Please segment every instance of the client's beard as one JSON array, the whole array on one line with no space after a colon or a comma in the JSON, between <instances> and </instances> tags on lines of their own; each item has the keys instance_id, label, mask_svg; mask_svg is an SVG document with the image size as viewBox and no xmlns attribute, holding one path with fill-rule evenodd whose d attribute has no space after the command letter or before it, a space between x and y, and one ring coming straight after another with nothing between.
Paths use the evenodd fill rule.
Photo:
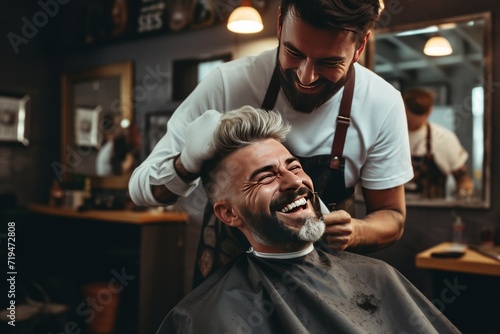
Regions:
<instances>
[{"instance_id":1,"label":"client's beard","mask_svg":"<svg viewBox=\"0 0 500 334\"><path fill-rule=\"evenodd\" d=\"M242 210L247 222L246 226L256 241L264 245L281 247L289 251L293 251L299 249L306 244L318 241L325 231L325 225L321 211L318 197L307 188L304 187L295 192L288 193L273 201L270 207L272 214L251 212L247 209ZM275 213L279 210L286 204L291 202L298 196L307 194L315 212L314 216L306 217L304 224L297 233L292 230L279 220Z\"/></svg>"},{"instance_id":2,"label":"client's beard","mask_svg":"<svg viewBox=\"0 0 500 334\"><path fill-rule=\"evenodd\" d=\"M322 218L320 219L315 219L309 216L306 221L302 227L301 227L297 236L298 239L303 241L310 242L316 242L321 238L325 231L326 226Z\"/></svg>"}]
</instances>

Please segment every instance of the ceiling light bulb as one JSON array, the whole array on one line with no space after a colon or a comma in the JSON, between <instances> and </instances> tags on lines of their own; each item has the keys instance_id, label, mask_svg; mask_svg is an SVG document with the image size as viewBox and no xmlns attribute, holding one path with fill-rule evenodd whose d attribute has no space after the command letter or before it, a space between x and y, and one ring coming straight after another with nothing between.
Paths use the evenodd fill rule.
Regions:
<instances>
[{"instance_id":1,"label":"ceiling light bulb","mask_svg":"<svg viewBox=\"0 0 500 334\"><path fill-rule=\"evenodd\" d=\"M424 47L424 54L428 55L429 56L443 56L450 55L452 52L452 48L448 40L445 38L441 36L434 36L428 40Z\"/></svg>"},{"instance_id":2,"label":"ceiling light bulb","mask_svg":"<svg viewBox=\"0 0 500 334\"><path fill-rule=\"evenodd\" d=\"M250 6L242 6L237 8L233 11L229 17L227 27L231 31L237 33L247 34L260 32L263 28L263 24L260 15L256 9Z\"/></svg>"}]
</instances>

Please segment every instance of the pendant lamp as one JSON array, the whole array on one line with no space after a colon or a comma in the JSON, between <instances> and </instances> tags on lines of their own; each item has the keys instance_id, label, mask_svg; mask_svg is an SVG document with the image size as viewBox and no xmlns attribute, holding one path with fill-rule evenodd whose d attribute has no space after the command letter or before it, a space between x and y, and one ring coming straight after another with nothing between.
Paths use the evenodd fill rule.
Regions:
<instances>
[{"instance_id":1,"label":"pendant lamp","mask_svg":"<svg viewBox=\"0 0 500 334\"><path fill-rule=\"evenodd\" d=\"M252 7L251 0L243 0L240 6L237 8L230 14L227 25L228 30L237 33L244 34L248 34L260 32L263 29L263 25L261 17L259 13L256 9Z\"/></svg>"},{"instance_id":2,"label":"pendant lamp","mask_svg":"<svg viewBox=\"0 0 500 334\"><path fill-rule=\"evenodd\" d=\"M426 42L426 43L424 47L424 54L428 55L429 56L446 56L451 54L453 50L448 40L442 36L440 35L436 35L432 37Z\"/></svg>"}]
</instances>

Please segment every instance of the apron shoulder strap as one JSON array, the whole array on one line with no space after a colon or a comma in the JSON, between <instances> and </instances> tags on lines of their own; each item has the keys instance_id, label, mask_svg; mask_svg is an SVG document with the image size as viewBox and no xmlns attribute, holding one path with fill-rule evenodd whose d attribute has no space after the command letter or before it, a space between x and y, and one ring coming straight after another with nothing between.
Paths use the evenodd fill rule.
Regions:
<instances>
[{"instance_id":1,"label":"apron shoulder strap","mask_svg":"<svg viewBox=\"0 0 500 334\"><path fill-rule=\"evenodd\" d=\"M348 73L340 106L339 115L337 118L335 135L332 147L332 151L330 161L330 168L335 169L339 169L342 161L342 155L348 128L350 124L350 115L353 96L355 79L355 73L354 66L352 66Z\"/></svg>"},{"instance_id":2,"label":"apron shoulder strap","mask_svg":"<svg viewBox=\"0 0 500 334\"><path fill-rule=\"evenodd\" d=\"M430 157L431 153L432 155L431 148L431 128L429 123L427 123L426 126L427 133L426 140L426 156Z\"/></svg>"},{"instance_id":3,"label":"apron shoulder strap","mask_svg":"<svg viewBox=\"0 0 500 334\"><path fill-rule=\"evenodd\" d=\"M278 73L278 65L276 65L273 72L267 91L261 106L261 109L268 110L270 110L274 108L280 89L280 85Z\"/></svg>"}]
</instances>

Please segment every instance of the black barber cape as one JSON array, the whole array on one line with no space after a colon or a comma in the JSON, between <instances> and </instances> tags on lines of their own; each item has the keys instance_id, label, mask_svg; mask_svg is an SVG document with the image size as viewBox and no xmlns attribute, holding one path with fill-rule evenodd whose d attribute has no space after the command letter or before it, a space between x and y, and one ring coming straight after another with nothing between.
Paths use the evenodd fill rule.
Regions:
<instances>
[{"instance_id":1,"label":"black barber cape","mask_svg":"<svg viewBox=\"0 0 500 334\"><path fill-rule=\"evenodd\" d=\"M251 253L243 253L212 275L183 299L166 317L158 330L158 334L174 333L213 334L266 333L286 334L299 333L402 333L459 333L458 329L404 277L395 269L382 261L347 252L331 252L320 246L307 255L293 259L270 259L258 257Z\"/></svg>"}]
</instances>

